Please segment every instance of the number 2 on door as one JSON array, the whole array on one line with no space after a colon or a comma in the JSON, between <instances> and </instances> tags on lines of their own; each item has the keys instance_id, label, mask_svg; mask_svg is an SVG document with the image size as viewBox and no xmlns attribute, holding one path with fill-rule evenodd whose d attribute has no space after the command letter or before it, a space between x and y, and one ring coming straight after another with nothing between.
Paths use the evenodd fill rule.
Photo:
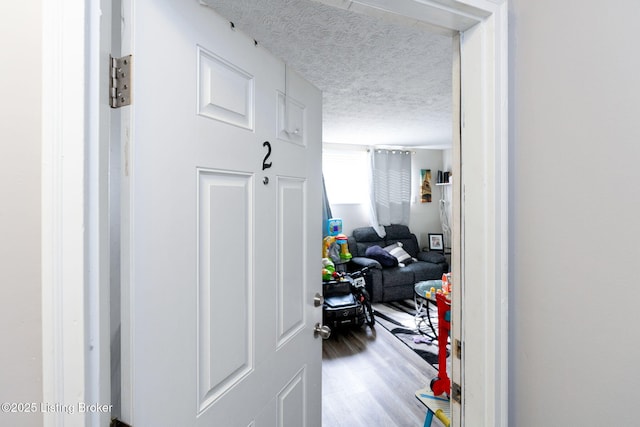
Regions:
<instances>
[{"instance_id":1,"label":"number 2 on door","mask_svg":"<svg viewBox=\"0 0 640 427\"><path fill-rule=\"evenodd\" d=\"M267 162L267 161L271 155L272 148L270 143L269 141L265 141L262 146L267 148L267 153L264 158L263 161L262 166L262 170L264 170L271 167L272 166L272 162Z\"/></svg>"}]
</instances>

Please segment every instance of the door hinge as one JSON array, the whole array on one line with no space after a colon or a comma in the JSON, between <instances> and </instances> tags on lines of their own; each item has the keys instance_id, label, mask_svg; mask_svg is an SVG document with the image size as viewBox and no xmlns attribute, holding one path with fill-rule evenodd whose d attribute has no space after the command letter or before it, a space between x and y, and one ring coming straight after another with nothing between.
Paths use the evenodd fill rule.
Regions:
<instances>
[{"instance_id":1,"label":"door hinge","mask_svg":"<svg viewBox=\"0 0 640 427\"><path fill-rule=\"evenodd\" d=\"M456 357L456 358L461 360L462 356L462 344L460 340L456 339L454 341L454 353Z\"/></svg>"},{"instance_id":2,"label":"door hinge","mask_svg":"<svg viewBox=\"0 0 640 427\"><path fill-rule=\"evenodd\" d=\"M461 404L462 397L462 390L460 385L454 382L452 382L451 389L451 398L456 402Z\"/></svg>"},{"instance_id":3,"label":"door hinge","mask_svg":"<svg viewBox=\"0 0 640 427\"><path fill-rule=\"evenodd\" d=\"M110 57L110 106L113 108L117 108L131 104L131 69L132 55L130 55L119 58Z\"/></svg>"},{"instance_id":4,"label":"door hinge","mask_svg":"<svg viewBox=\"0 0 640 427\"><path fill-rule=\"evenodd\" d=\"M111 420L110 427L132 427L132 426L121 421L116 418L115 418Z\"/></svg>"}]
</instances>

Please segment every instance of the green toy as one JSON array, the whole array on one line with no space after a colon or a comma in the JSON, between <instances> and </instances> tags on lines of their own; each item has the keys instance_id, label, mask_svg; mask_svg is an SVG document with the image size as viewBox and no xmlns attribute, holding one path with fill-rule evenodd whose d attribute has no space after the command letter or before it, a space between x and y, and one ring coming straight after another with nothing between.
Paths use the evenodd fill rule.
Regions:
<instances>
[{"instance_id":1,"label":"green toy","mask_svg":"<svg viewBox=\"0 0 640 427\"><path fill-rule=\"evenodd\" d=\"M332 279L334 275L335 271L335 265L331 259L327 258L323 258L322 261L323 268L322 269L322 277L323 281L328 281Z\"/></svg>"}]
</instances>

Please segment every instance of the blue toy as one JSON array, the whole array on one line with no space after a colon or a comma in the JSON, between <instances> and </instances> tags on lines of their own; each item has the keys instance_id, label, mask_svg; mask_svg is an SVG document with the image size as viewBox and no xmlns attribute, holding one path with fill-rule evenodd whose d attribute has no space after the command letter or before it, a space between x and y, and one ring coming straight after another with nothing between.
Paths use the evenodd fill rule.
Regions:
<instances>
[{"instance_id":1,"label":"blue toy","mask_svg":"<svg viewBox=\"0 0 640 427\"><path fill-rule=\"evenodd\" d=\"M342 233L342 219L338 218L332 218L327 221L327 226L328 236L336 236Z\"/></svg>"}]
</instances>

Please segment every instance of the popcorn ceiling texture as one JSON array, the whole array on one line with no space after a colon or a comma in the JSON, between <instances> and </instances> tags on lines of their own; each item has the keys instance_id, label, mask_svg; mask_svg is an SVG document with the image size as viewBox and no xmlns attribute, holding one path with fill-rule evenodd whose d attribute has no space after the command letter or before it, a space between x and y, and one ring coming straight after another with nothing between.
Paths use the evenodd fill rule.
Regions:
<instances>
[{"instance_id":1,"label":"popcorn ceiling texture","mask_svg":"<svg viewBox=\"0 0 640 427\"><path fill-rule=\"evenodd\" d=\"M451 97L452 40L449 36L431 33L422 28L366 15L308 0L204 0L203 2L234 23L235 27L252 37L323 91L323 138L324 142L418 146L449 146L451 142Z\"/></svg>"}]
</instances>

